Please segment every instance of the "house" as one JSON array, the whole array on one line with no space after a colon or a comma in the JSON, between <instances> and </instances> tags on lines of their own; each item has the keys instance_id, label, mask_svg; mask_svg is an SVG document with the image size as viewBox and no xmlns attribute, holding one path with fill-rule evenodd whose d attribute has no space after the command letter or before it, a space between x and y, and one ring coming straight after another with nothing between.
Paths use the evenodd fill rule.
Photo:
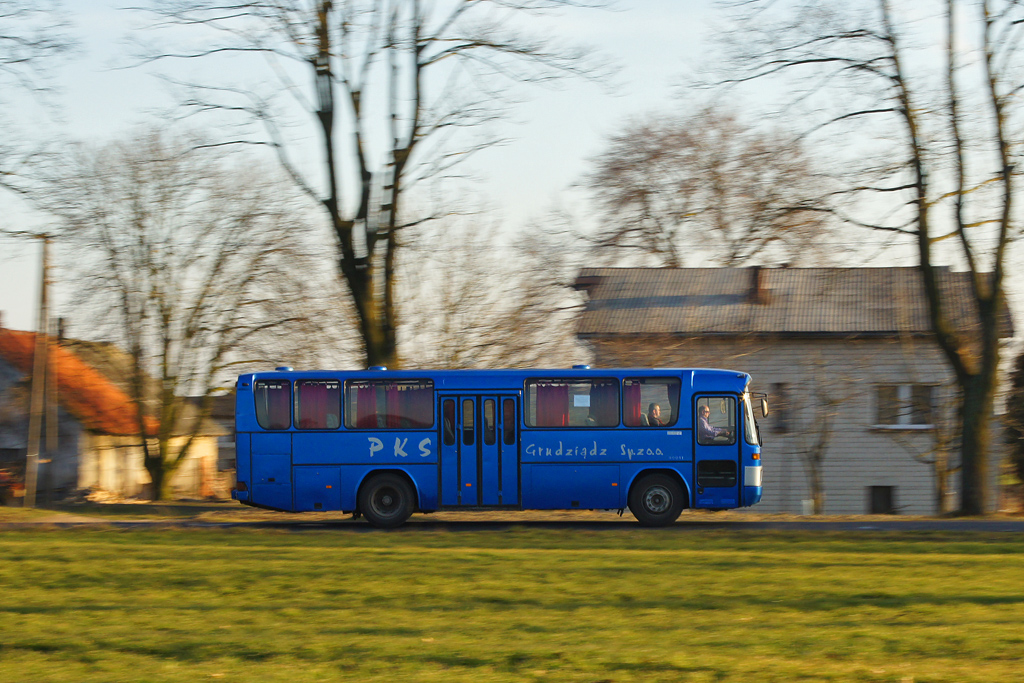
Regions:
<instances>
[{"instance_id":1,"label":"house","mask_svg":"<svg viewBox=\"0 0 1024 683\"><path fill-rule=\"evenodd\" d=\"M40 447L38 490L41 499L62 497L75 490L90 489L124 497L149 496L150 477L144 466L135 408L126 391L126 355L111 344L51 338L52 364L56 378L56 449L48 449L45 438ZM16 479L23 477L27 450L30 395L35 333L0 328L0 467L13 472ZM218 440L226 431L209 420L203 427L186 460L171 479L171 489L178 496L203 497L219 493L225 495L217 474ZM156 424L150 417L145 423L149 434L155 434Z\"/></svg>"},{"instance_id":2,"label":"house","mask_svg":"<svg viewBox=\"0 0 1024 683\"><path fill-rule=\"evenodd\" d=\"M588 295L577 336L591 347L597 366L719 367L749 372L753 377L751 391L767 393L772 412L760 423L764 445L765 493L757 512L808 512L816 499L820 510L832 514L888 513L932 514L955 507L958 486L956 477L955 384L944 356L933 340L921 277L915 268L590 268L582 270L575 285ZM958 327L976 325L968 274L941 269L940 282L951 304L950 314ZM1000 337L1008 340L1013 334L1008 311ZM992 438L993 449L1002 448L1000 439ZM998 467L991 467L993 490Z\"/></svg>"}]
</instances>

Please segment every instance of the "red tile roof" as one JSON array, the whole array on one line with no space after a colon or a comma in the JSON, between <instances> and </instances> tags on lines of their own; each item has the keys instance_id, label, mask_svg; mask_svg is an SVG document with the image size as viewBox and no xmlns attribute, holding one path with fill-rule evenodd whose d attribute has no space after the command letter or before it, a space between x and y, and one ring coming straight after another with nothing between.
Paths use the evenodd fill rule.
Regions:
<instances>
[{"instance_id":1,"label":"red tile roof","mask_svg":"<svg viewBox=\"0 0 1024 683\"><path fill-rule=\"evenodd\" d=\"M64 408L78 419L87 430L114 435L132 435L138 432L136 409L129 396L69 350L54 345L50 347L54 354L54 363L56 368L58 401ZM0 329L0 356L24 373L31 374L36 333L4 329ZM146 418L147 434L156 434L157 422L152 418Z\"/></svg>"}]
</instances>

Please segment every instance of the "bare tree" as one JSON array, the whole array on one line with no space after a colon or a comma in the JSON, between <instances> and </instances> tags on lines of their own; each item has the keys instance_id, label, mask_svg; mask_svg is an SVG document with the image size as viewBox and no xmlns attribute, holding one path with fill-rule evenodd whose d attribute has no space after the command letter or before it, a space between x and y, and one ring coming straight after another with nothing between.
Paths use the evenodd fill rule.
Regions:
<instances>
[{"instance_id":1,"label":"bare tree","mask_svg":"<svg viewBox=\"0 0 1024 683\"><path fill-rule=\"evenodd\" d=\"M335 234L339 268L349 290L368 364L395 366L400 362L397 344L398 314L396 284L401 230L446 213L446 207L412 216L404 199L418 181L447 174L457 164L496 140L472 134L500 114L509 86L582 71L581 52L553 39L539 38L523 29L532 15L588 3L581 0L265 0L226 3L218 0L162 0L149 3L149 10L178 35L185 29L195 38L191 48L150 56L165 62L178 59L256 59L262 79L274 78L308 116L319 132L323 182L313 181L286 138L288 119L279 116L286 105L273 95L237 83L196 85L187 104L194 111L241 115L266 126L262 133L243 134L233 141L271 145L294 180L323 206Z\"/></svg>"},{"instance_id":2,"label":"bare tree","mask_svg":"<svg viewBox=\"0 0 1024 683\"><path fill-rule=\"evenodd\" d=\"M810 158L797 139L777 131L762 131L744 123L737 116L709 107L689 116L659 116L628 126L625 131L611 138L607 149L593 160L594 170L584 179L601 209L601 227L595 239L596 246L628 250L645 256L647 262L668 267L684 267L687 253L727 266L739 266L755 262L797 264L813 255L819 260L825 255L816 248L829 226L829 215L816 209L815 199L824 192L820 178L815 175Z\"/></svg>"},{"instance_id":3,"label":"bare tree","mask_svg":"<svg viewBox=\"0 0 1024 683\"><path fill-rule=\"evenodd\" d=\"M577 268L565 243L551 244L548 237L535 229L527 229L510 242L497 223L487 223L480 216L444 220L421 230L417 240L404 253L416 263L414 268L400 270L411 278L403 304L403 317L408 323L402 336L403 355L419 366L456 368L565 366L585 360L586 354L575 338L572 317L580 305L579 297L570 287Z\"/></svg>"},{"instance_id":4,"label":"bare tree","mask_svg":"<svg viewBox=\"0 0 1024 683\"><path fill-rule=\"evenodd\" d=\"M730 35L729 85L774 79L789 93L787 116L809 113L808 134L842 130L847 145L834 153L845 172L856 159L864 172L856 177L847 172L835 176L848 182L831 207L855 224L906 237L916 249L935 337L953 371L962 398L958 417L963 481L960 513L980 514L987 510L989 422L993 409L1005 315L1004 274L1006 247L1018 233L1014 164L1019 153L1016 132L1020 119L1022 3L1015 0L983 0L970 4L947 0L943 15L930 24L892 0L865 0L855 3L796 0L786 3L759 1L734 3L740 23ZM972 273L974 315L959 315L944 289L938 266L945 244L951 247L945 258L955 258ZM958 323L973 316L977 323Z\"/></svg>"},{"instance_id":5,"label":"bare tree","mask_svg":"<svg viewBox=\"0 0 1024 683\"><path fill-rule=\"evenodd\" d=\"M18 129L17 112L32 109L25 103L14 100L20 94L45 95L51 88L50 69L73 48L74 42L70 37L67 24L61 17L57 3L25 0L0 0L0 188L21 194L27 191L25 171L43 152L45 144L27 142L28 136ZM32 123L38 125L38 118Z\"/></svg>"},{"instance_id":6,"label":"bare tree","mask_svg":"<svg viewBox=\"0 0 1024 683\"><path fill-rule=\"evenodd\" d=\"M167 496L169 477L181 465L210 413L214 393L229 385L233 364L284 355L289 348L302 348L315 334L302 334L315 321L323 319L322 309L313 311L316 289L322 286L315 262L302 252L302 236L308 232L301 201L286 182L251 166L229 165L207 153L190 152L196 141L153 132L77 155L66 177L52 187L47 207L62 220L59 239L70 255L70 274L94 314L91 330L123 345L130 357L129 394L137 410L138 433L156 499ZM197 409L187 400L188 395L202 396Z\"/></svg>"},{"instance_id":7,"label":"bare tree","mask_svg":"<svg viewBox=\"0 0 1024 683\"><path fill-rule=\"evenodd\" d=\"M824 514L826 501L824 479L824 468L833 434L835 421L843 401L821 381L821 377L817 377L809 389L805 409L808 421L796 431L799 443L796 449L804 469L813 502L813 513L817 515Z\"/></svg>"}]
</instances>

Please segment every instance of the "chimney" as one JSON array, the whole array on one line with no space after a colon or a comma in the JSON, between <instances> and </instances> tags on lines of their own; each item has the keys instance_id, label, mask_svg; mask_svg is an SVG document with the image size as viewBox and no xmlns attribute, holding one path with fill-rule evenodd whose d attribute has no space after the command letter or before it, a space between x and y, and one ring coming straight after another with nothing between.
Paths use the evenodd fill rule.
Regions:
<instances>
[{"instance_id":1,"label":"chimney","mask_svg":"<svg viewBox=\"0 0 1024 683\"><path fill-rule=\"evenodd\" d=\"M764 269L758 265L754 265L749 268L750 274L750 289L748 295L748 303L759 305L764 305L768 303L768 292L765 286L765 280Z\"/></svg>"}]
</instances>

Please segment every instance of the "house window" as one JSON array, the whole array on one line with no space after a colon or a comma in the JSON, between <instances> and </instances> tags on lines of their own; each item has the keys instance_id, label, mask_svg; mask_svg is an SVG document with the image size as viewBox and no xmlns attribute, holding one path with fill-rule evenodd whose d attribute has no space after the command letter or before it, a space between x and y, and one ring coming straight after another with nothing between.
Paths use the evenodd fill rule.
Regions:
<instances>
[{"instance_id":1,"label":"house window","mask_svg":"<svg viewBox=\"0 0 1024 683\"><path fill-rule=\"evenodd\" d=\"M934 386L921 384L902 384L900 385L877 385L876 390L876 425L882 427L913 428L929 428L933 426L933 400Z\"/></svg>"},{"instance_id":2,"label":"house window","mask_svg":"<svg viewBox=\"0 0 1024 683\"><path fill-rule=\"evenodd\" d=\"M790 429L790 421L791 417L790 412L789 387L787 383L775 383L771 385L771 416L773 419L773 428L776 433L787 433Z\"/></svg>"},{"instance_id":3,"label":"house window","mask_svg":"<svg viewBox=\"0 0 1024 683\"><path fill-rule=\"evenodd\" d=\"M867 487L868 499L868 514L896 514L895 499L895 493L896 487L892 486L872 486Z\"/></svg>"}]
</instances>

